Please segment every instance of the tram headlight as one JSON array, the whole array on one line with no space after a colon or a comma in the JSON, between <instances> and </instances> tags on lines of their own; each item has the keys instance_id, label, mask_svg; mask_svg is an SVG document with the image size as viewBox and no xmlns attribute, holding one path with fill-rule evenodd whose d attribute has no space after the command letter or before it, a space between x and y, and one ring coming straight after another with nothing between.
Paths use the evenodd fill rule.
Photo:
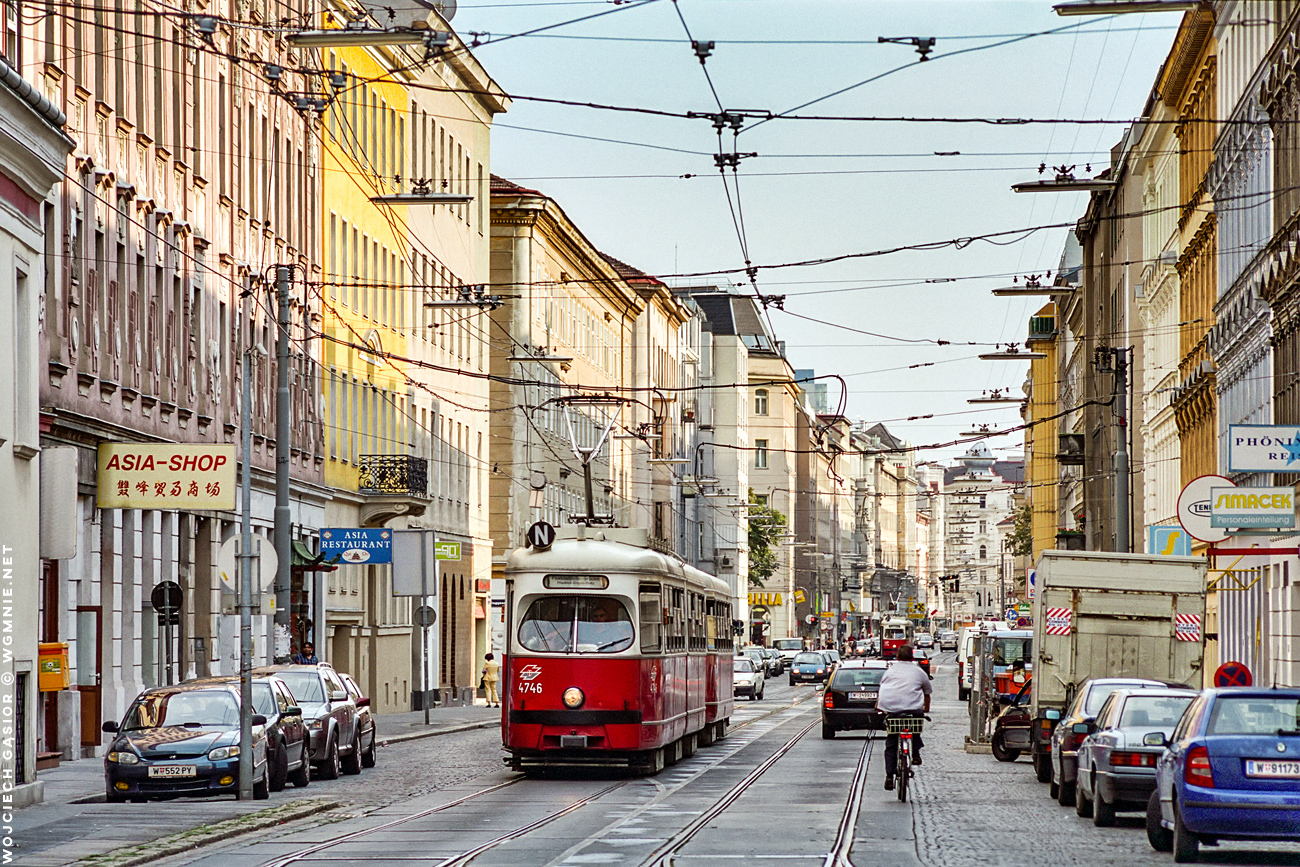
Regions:
<instances>
[{"instance_id":1,"label":"tram headlight","mask_svg":"<svg viewBox=\"0 0 1300 867\"><path fill-rule=\"evenodd\" d=\"M570 687L563 692L562 699L565 706L570 709L576 709L582 706L585 700L585 696L581 689L574 687Z\"/></svg>"}]
</instances>

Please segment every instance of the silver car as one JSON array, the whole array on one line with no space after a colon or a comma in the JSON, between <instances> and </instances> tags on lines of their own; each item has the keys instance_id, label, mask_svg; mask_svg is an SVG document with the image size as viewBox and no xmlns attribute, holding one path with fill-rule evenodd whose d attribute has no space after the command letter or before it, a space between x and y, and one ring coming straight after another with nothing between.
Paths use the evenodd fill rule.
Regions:
<instances>
[{"instance_id":1,"label":"silver car","mask_svg":"<svg viewBox=\"0 0 1300 867\"><path fill-rule=\"evenodd\" d=\"M1165 746L1143 743L1147 734L1162 733L1166 741L1187 707L1199 693L1191 689L1128 689L1114 690L1101 707L1094 722L1075 723L1075 731L1086 735L1078 750L1077 769L1076 812L1083 817L1092 817L1096 826L1114 826L1116 811L1145 811L1151 794L1156 787L1155 768Z\"/></svg>"},{"instance_id":2,"label":"silver car","mask_svg":"<svg viewBox=\"0 0 1300 867\"><path fill-rule=\"evenodd\" d=\"M274 674L286 683L296 699L307 724L311 747L311 760L321 779L336 779L340 773L360 774L362 766L362 750L358 720L358 708L340 677L327 662L311 665L280 665L261 667L254 670L257 675Z\"/></svg>"}]
</instances>

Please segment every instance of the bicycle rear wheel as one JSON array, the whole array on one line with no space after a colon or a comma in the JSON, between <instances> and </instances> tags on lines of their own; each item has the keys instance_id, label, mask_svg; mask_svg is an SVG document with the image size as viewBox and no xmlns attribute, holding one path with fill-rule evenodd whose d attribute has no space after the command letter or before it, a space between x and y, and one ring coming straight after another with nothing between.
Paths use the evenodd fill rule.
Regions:
<instances>
[{"instance_id":1,"label":"bicycle rear wheel","mask_svg":"<svg viewBox=\"0 0 1300 867\"><path fill-rule=\"evenodd\" d=\"M899 737L898 755L896 764L897 776L896 787L898 800L906 803L908 796L908 791L911 773L910 747L905 738Z\"/></svg>"}]
</instances>

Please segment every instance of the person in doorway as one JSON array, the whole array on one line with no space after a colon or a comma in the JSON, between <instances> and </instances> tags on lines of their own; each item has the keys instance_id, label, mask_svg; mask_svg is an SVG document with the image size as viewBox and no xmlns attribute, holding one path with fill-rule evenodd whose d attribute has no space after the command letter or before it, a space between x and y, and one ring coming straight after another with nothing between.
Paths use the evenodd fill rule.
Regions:
<instances>
[{"instance_id":1,"label":"person in doorway","mask_svg":"<svg viewBox=\"0 0 1300 867\"><path fill-rule=\"evenodd\" d=\"M494 654L489 652L485 656L485 665L481 673L486 695L488 707L501 707L497 689L500 673L500 664L494 659Z\"/></svg>"},{"instance_id":2,"label":"person in doorway","mask_svg":"<svg viewBox=\"0 0 1300 867\"><path fill-rule=\"evenodd\" d=\"M295 664L315 665L320 662L314 651L314 645L310 642L305 642L298 653L293 655L292 659Z\"/></svg>"}]
</instances>

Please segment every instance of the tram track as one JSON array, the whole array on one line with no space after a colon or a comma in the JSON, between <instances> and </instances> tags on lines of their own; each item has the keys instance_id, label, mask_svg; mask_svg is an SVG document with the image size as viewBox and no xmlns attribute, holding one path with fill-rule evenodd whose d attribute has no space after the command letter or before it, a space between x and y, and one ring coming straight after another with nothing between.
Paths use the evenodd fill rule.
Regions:
<instances>
[{"instance_id":1,"label":"tram track","mask_svg":"<svg viewBox=\"0 0 1300 867\"><path fill-rule=\"evenodd\" d=\"M406 815L378 825L344 834L263 863L262 867L287 867L331 848L449 810L524 782L528 779L522 775L468 794L447 803ZM507 842L519 839L623 787L646 778L635 777L614 783L530 822L437 863L437 867L463 867L480 855ZM799 707L818 693L814 693L773 709L728 729L727 736L780 713ZM656 801L677 790L731 758L751 744L747 742L727 752L692 775L690 779L660 793ZM787 750L811 729L814 723L803 730L783 748Z\"/></svg>"}]
</instances>

